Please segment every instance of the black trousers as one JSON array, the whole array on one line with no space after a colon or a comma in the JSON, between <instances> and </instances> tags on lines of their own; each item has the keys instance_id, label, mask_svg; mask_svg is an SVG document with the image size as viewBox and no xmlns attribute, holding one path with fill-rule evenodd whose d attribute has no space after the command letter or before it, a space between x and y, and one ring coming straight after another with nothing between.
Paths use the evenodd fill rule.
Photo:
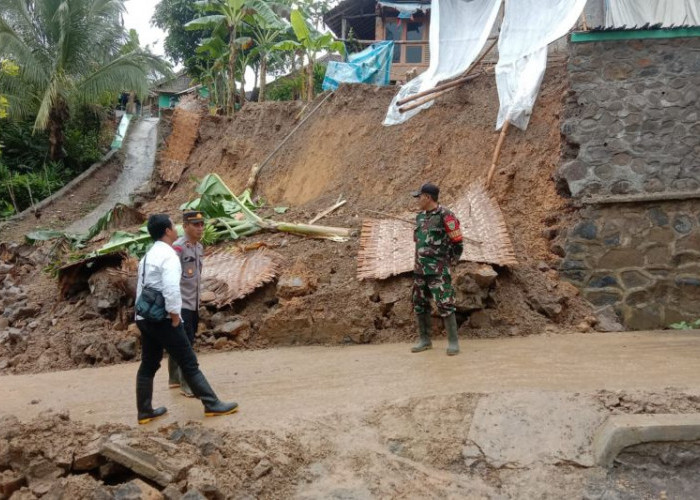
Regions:
<instances>
[{"instance_id":1,"label":"black trousers","mask_svg":"<svg viewBox=\"0 0 700 500\"><path fill-rule=\"evenodd\" d=\"M138 320L137 325L141 333L142 347L142 359L138 370L137 377L153 379L160 366L164 349L176 361L186 379L190 379L201 372L198 363L197 359L182 322L177 327L173 327L170 318L162 321L154 322L143 320Z\"/></svg>"},{"instance_id":2,"label":"black trousers","mask_svg":"<svg viewBox=\"0 0 700 500\"><path fill-rule=\"evenodd\" d=\"M184 323L184 327L186 335L192 346L194 346L195 338L198 328L199 320L198 311L191 310L182 308L181 311L181 315Z\"/></svg>"}]
</instances>

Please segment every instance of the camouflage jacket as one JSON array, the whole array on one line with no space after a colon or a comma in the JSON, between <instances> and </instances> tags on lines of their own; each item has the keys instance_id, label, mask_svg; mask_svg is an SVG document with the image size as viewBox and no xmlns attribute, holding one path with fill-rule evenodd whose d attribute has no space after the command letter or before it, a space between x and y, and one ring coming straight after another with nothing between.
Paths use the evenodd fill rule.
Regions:
<instances>
[{"instance_id":1,"label":"camouflage jacket","mask_svg":"<svg viewBox=\"0 0 700 500\"><path fill-rule=\"evenodd\" d=\"M421 211L416 218L416 227L414 231L415 251L415 264L414 273L421 275L440 275L450 263L454 263L458 261L463 251L462 235L459 220L451 211L439 205L436 209L429 211Z\"/></svg>"}]
</instances>

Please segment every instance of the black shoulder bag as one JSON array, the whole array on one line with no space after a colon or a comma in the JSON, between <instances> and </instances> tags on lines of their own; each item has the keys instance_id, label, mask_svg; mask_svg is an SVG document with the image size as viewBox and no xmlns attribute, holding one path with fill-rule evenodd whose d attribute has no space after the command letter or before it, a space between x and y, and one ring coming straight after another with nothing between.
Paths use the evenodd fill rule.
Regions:
<instances>
[{"instance_id":1,"label":"black shoulder bag","mask_svg":"<svg viewBox=\"0 0 700 500\"><path fill-rule=\"evenodd\" d=\"M161 321L169 317L165 308L165 300L163 294L159 291L147 286L145 282L145 277L147 254L145 255L142 272L142 290L135 303L135 308L137 315L148 321Z\"/></svg>"}]
</instances>

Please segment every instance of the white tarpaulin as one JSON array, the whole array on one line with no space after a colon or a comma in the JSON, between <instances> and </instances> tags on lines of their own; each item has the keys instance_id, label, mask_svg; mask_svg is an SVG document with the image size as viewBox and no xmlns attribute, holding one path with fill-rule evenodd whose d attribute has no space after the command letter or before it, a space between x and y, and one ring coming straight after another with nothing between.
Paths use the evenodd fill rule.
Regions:
<instances>
[{"instance_id":1,"label":"white tarpaulin","mask_svg":"<svg viewBox=\"0 0 700 500\"><path fill-rule=\"evenodd\" d=\"M432 4L429 39L431 60L428 70L401 87L389 108L383 125L393 125L402 123L420 111L432 105L432 101L420 107L402 114L398 111L397 101L434 87L440 82L457 76L467 70L477 57L483 48L498 14L501 0L434 0Z\"/></svg>"},{"instance_id":2,"label":"white tarpaulin","mask_svg":"<svg viewBox=\"0 0 700 500\"><path fill-rule=\"evenodd\" d=\"M496 69L496 76L500 105L496 129L500 129L506 120L522 130L526 129L546 67L547 59L547 45L565 35L578 19L587 1L585 0L505 0L504 18L499 39L499 59Z\"/></svg>"},{"instance_id":3,"label":"white tarpaulin","mask_svg":"<svg viewBox=\"0 0 700 500\"><path fill-rule=\"evenodd\" d=\"M654 25L660 24L665 27L690 25L695 26L700 25L700 0L606 0L605 7L605 26L618 28L625 27L630 28L641 27L647 24Z\"/></svg>"}]
</instances>

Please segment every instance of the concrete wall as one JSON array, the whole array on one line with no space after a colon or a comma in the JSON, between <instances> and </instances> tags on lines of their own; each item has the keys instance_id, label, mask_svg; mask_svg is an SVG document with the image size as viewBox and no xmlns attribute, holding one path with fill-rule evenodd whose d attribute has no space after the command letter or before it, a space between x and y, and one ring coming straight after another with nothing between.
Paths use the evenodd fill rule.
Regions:
<instances>
[{"instance_id":1,"label":"concrete wall","mask_svg":"<svg viewBox=\"0 0 700 500\"><path fill-rule=\"evenodd\" d=\"M562 234L560 250L564 257L561 266L562 274L580 288L584 296L597 307L611 307L629 329L663 328L676 321L700 319L700 151L700 38L618 41L571 44L569 68L571 88L562 122L563 156L557 182L561 191L583 205L573 226Z\"/></svg>"}]
</instances>

